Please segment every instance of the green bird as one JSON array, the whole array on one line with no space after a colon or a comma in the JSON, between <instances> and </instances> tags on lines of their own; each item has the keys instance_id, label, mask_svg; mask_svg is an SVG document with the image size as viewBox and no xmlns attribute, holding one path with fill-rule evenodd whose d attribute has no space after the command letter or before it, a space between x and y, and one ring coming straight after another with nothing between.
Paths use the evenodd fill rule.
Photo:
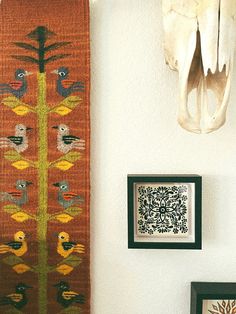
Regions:
<instances>
[{"instance_id":1,"label":"green bird","mask_svg":"<svg viewBox=\"0 0 236 314\"><path fill-rule=\"evenodd\" d=\"M0 202L8 201L17 205L21 207L22 206L28 202L28 192L27 190L28 186L32 184L32 182L24 180L17 180L16 183L16 190L14 191L4 192L0 192Z\"/></svg>"},{"instance_id":2,"label":"green bird","mask_svg":"<svg viewBox=\"0 0 236 314\"><path fill-rule=\"evenodd\" d=\"M32 288L32 287L23 283L19 283L15 288L15 292L8 295L4 296L0 298L0 306L10 305L14 307L19 310L23 308L28 302L28 299L26 294L26 290Z\"/></svg>"},{"instance_id":3,"label":"green bird","mask_svg":"<svg viewBox=\"0 0 236 314\"><path fill-rule=\"evenodd\" d=\"M82 304L85 303L85 297L82 295L76 292L70 290L70 287L68 283L63 281L58 282L60 283L54 285L54 287L56 287L58 291L57 294L57 302L66 308L73 304L74 303L78 303Z\"/></svg>"}]
</instances>

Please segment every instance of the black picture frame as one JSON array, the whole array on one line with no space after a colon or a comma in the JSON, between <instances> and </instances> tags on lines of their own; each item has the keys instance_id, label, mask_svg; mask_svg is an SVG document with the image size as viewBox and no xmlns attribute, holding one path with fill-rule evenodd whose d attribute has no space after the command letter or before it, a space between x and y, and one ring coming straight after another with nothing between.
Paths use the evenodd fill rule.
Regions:
<instances>
[{"instance_id":1,"label":"black picture frame","mask_svg":"<svg viewBox=\"0 0 236 314\"><path fill-rule=\"evenodd\" d=\"M194 249L198 250L202 249L202 177L198 175L132 175L128 175L127 179L128 195L128 248L133 249ZM194 218L194 242L174 242L169 241L162 242L149 241L145 242L139 241L135 238L135 232L136 228L135 223L135 186L139 183L151 183L149 184L158 183L187 183L185 184L193 183L195 188L194 199L194 211L195 209Z\"/></svg>"},{"instance_id":2,"label":"black picture frame","mask_svg":"<svg viewBox=\"0 0 236 314\"><path fill-rule=\"evenodd\" d=\"M203 310L203 301L206 300L236 300L236 283L229 282L225 283L226 282L192 282L191 285L191 299L190 314L202 314Z\"/></svg>"}]
</instances>

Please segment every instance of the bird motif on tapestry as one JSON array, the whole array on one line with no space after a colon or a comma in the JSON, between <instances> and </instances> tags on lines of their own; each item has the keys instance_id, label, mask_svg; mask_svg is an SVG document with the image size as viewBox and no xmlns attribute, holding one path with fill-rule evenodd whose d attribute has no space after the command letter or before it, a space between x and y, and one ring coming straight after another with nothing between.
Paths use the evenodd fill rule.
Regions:
<instances>
[{"instance_id":1,"label":"bird motif on tapestry","mask_svg":"<svg viewBox=\"0 0 236 314\"><path fill-rule=\"evenodd\" d=\"M57 135L57 149L61 152L65 154L74 149L83 150L85 149L85 140L81 139L78 137L70 134L70 130L68 126L64 124L61 124L57 126L53 126L53 128L58 130Z\"/></svg>"},{"instance_id":2,"label":"bird motif on tapestry","mask_svg":"<svg viewBox=\"0 0 236 314\"><path fill-rule=\"evenodd\" d=\"M4 244L0 244L0 254L11 253L19 257L20 256L22 256L27 252L28 248L26 240L26 235L23 231L19 231L14 234L14 240L10 242Z\"/></svg>"},{"instance_id":3,"label":"bird motif on tapestry","mask_svg":"<svg viewBox=\"0 0 236 314\"><path fill-rule=\"evenodd\" d=\"M27 71L23 69L17 69L15 72L15 81L12 81L8 83L4 83L0 84L0 94L11 94L16 97L19 98L23 97L24 95L27 91L27 82L26 77L33 74L33 73Z\"/></svg>"},{"instance_id":4,"label":"bird motif on tapestry","mask_svg":"<svg viewBox=\"0 0 236 314\"><path fill-rule=\"evenodd\" d=\"M58 78L57 79L57 85L56 89L58 94L64 97L67 97L71 95L72 93L77 92L83 92L85 87L83 82L70 80L68 79L69 73L69 69L65 67L60 67L60 68L51 72L52 73L57 74Z\"/></svg>"},{"instance_id":5,"label":"bird motif on tapestry","mask_svg":"<svg viewBox=\"0 0 236 314\"><path fill-rule=\"evenodd\" d=\"M28 140L27 131L32 130L32 128L31 127L27 127L23 124L17 124L15 127L15 135L4 137L0 137L0 148L11 148L15 149L18 153L24 152L28 147Z\"/></svg>"},{"instance_id":6,"label":"bird motif on tapestry","mask_svg":"<svg viewBox=\"0 0 236 314\"><path fill-rule=\"evenodd\" d=\"M32 288L32 287L24 283L19 283L15 288L15 292L12 293L2 297L0 297L0 306L4 306L9 305L14 307L19 310L23 308L28 302L28 299L26 294L26 290Z\"/></svg>"},{"instance_id":7,"label":"bird motif on tapestry","mask_svg":"<svg viewBox=\"0 0 236 314\"><path fill-rule=\"evenodd\" d=\"M84 245L74 242L70 241L70 235L66 232L63 231L58 234L58 239L57 250L58 254L59 254L65 258L67 258L70 254L75 253L83 254L85 251Z\"/></svg>"},{"instance_id":8,"label":"bird motif on tapestry","mask_svg":"<svg viewBox=\"0 0 236 314\"><path fill-rule=\"evenodd\" d=\"M57 302L63 306L65 308L69 307L70 306L74 303L78 303L82 304L85 303L85 298L83 295L76 292L70 290L70 286L67 282L61 281L59 283L54 285L54 287L56 287L58 291L57 294Z\"/></svg>"},{"instance_id":9,"label":"bird motif on tapestry","mask_svg":"<svg viewBox=\"0 0 236 314\"><path fill-rule=\"evenodd\" d=\"M76 194L77 193L70 192L69 183L66 181L61 181L59 182L53 184L53 185L59 188L58 193L58 199L57 197L58 202L62 207L66 209L73 205L75 205L80 204L84 202L84 200L81 196Z\"/></svg>"},{"instance_id":10,"label":"bird motif on tapestry","mask_svg":"<svg viewBox=\"0 0 236 314\"><path fill-rule=\"evenodd\" d=\"M28 201L28 192L27 190L28 186L32 184L32 182L24 180L17 180L16 183L16 189L15 191L5 192L0 192L0 201L3 202L8 201L11 203L13 203L21 207L21 206L25 205Z\"/></svg>"}]
</instances>

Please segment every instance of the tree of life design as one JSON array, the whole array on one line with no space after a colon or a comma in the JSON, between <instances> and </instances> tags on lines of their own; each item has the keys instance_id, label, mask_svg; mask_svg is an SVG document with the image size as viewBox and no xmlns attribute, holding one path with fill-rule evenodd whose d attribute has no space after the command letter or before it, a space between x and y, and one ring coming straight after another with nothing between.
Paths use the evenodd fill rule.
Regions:
<instances>
[{"instance_id":1,"label":"tree of life design","mask_svg":"<svg viewBox=\"0 0 236 314\"><path fill-rule=\"evenodd\" d=\"M73 270L81 264L83 258L78 255L84 253L84 246L76 242L72 242L68 233L62 231L58 233L57 253L63 258L58 264L48 265L49 252L48 246L48 223L55 223L65 224L81 215L82 208L78 207L78 200L83 200L80 196L70 192L69 185L66 179L56 183L49 182L49 170L55 168L63 172L69 170L75 163L81 159L82 154L74 149L82 149L84 144L79 138L70 134L68 125L62 124L57 125L58 139L57 148L63 155L58 159L49 161L48 150L48 119L49 115L65 116L71 113L82 102L82 98L70 94L79 91L83 91L83 84L79 82L74 83L66 79L67 85L69 81L71 86L62 86L65 80L59 78L60 74L66 78L69 69L62 67L55 71L58 76L58 82L57 93L64 98L60 103L51 105L47 104L47 77L46 68L49 63L69 57L69 54L59 53L48 56L48 53L70 44L70 42L55 42L48 45L48 40L57 35L44 26L39 26L28 34L27 38L33 41L33 44L22 42L16 42L15 45L23 49L28 53L35 53L31 55L17 55L12 57L24 63L32 63L37 65L37 93L34 105L24 103L20 98L28 91L25 76L30 73L21 69L15 70L16 82L8 86L3 84L2 94L11 94L1 100L2 105L9 107L19 118L31 113L36 114L38 135L37 142L38 150L37 161L26 159L22 153L28 148L27 130L31 129L20 123L16 124L15 135L0 139L0 148L11 148L4 153L4 158L12 164L19 172L31 167L37 169L38 203L37 214L32 214L24 209L24 205L29 201L27 190L32 183L22 179L16 181L16 191L13 195L7 192L0 192L0 202L8 202L2 208L14 220L19 223L23 223L29 220L37 220L38 260L37 265L29 265L24 258L24 254L29 250L25 239L26 235L21 229L13 235L13 240L5 244L0 244L0 254L11 253L0 260L0 262L9 265L19 275L31 272L38 276L38 301L40 314L47 314L48 273L56 272L63 276L70 274ZM55 284L53 288L57 290L57 301L63 309L58 313L80 313L80 308L73 303L82 304L86 301L83 295L70 290L70 284L64 280ZM30 287L20 282L15 288L18 299L0 298L0 306L7 305L12 306L9 313L15 314L24 313L20 309L28 303L28 299L18 293ZM53 185L58 188L57 204L61 206L59 211L48 214L48 188L49 184Z\"/></svg>"},{"instance_id":2,"label":"tree of life design","mask_svg":"<svg viewBox=\"0 0 236 314\"><path fill-rule=\"evenodd\" d=\"M221 302L217 302L217 304L212 304L212 309L208 309L208 313L215 314L236 314L236 301L234 300L230 301L232 300L224 301L224 300Z\"/></svg>"},{"instance_id":3,"label":"tree of life design","mask_svg":"<svg viewBox=\"0 0 236 314\"><path fill-rule=\"evenodd\" d=\"M180 185L166 186L138 186L138 233L152 235L168 233L179 234L183 234L188 232L187 206L188 198L188 189L186 185Z\"/></svg>"}]
</instances>

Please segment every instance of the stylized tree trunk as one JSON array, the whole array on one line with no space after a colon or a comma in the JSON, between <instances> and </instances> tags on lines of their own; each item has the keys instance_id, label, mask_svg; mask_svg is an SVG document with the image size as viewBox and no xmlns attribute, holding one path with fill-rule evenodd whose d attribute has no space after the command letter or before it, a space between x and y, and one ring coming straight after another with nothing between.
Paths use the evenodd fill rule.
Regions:
<instances>
[{"instance_id":1,"label":"stylized tree trunk","mask_svg":"<svg viewBox=\"0 0 236 314\"><path fill-rule=\"evenodd\" d=\"M47 268L48 270L47 261L47 224L48 216L47 218L48 196L48 152L47 125L48 113L46 99L46 73L38 73L38 102L37 106L38 126L38 162L39 166L38 175L38 181L39 185L38 190L38 215L37 213L38 220L37 231L39 243L39 247L38 264L41 266L38 268L39 274L39 295L40 313L45 314L47 313L47 303L46 305L47 297Z\"/></svg>"}]
</instances>

